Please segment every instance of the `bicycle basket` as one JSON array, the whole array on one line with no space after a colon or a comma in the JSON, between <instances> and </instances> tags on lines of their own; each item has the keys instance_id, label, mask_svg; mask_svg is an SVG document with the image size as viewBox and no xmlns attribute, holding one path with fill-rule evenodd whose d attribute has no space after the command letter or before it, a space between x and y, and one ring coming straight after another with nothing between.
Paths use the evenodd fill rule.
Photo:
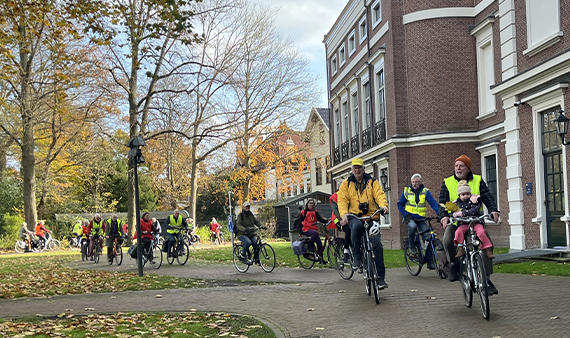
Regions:
<instances>
[{"instance_id":1,"label":"bicycle basket","mask_svg":"<svg viewBox=\"0 0 570 338\"><path fill-rule=\"evenodd\" d=\"M292 247L295 255L302 255L308 252L307 244L303 241L295 241L292 243Z\"/></svg>"}]
</instances>

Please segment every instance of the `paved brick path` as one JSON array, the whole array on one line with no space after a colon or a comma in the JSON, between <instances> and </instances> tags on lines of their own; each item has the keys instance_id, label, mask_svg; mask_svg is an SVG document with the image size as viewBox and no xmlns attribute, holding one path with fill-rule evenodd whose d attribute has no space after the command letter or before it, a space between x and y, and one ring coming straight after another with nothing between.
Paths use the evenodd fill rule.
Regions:
<instances>
[{"instance_id":1,"label":"paved brick path","mask_svg":"<svg viewBox=\"0 0 570 338\"><path fill-rule=\"evenodd\" d=\"M465 308L460 284L438 279L433 271L422 271L419 277L410 276L405 268L388 269L386 278L389 288L381 292L381 303L376 305L372 296L366 295L361 275L355 275L351 281L343 281L333 269L305 269L278 268L272 273L266 274L258 266L243 274L238 273L232 265L226 264L209 265L190 262L184 267L163 265L160 270L145 269L145 271L181 277L232 280L283 281L289 283L248 286L226 286L203 289L181 289L59 296L48 299L31 298L0 301L0 317L5 318L39 314L54 315L71 308L75 314L84 314L86 307L95 308L95 312L138 311L185 311L191 309L202 311L220 311L253 315L270 323L280 337L408 337L412 336L457 337L567 337L570 326L570 279L561 277L495 274L493 280L501 294L490 298L491 320L486 322L481 315L478 298L474 298L472 308ZM122 267L86 262L72 263L74 267L137 272L134 261L127 259ZM155 298L158 293L163 298Z\"/></svg>"}]
</instances>

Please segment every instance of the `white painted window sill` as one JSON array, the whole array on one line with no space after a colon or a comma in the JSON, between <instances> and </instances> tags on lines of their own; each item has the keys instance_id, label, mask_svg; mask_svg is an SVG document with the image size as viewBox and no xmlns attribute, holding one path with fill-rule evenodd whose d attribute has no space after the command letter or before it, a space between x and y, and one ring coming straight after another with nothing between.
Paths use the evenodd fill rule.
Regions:
<instances>
[{"instance_id":1,"label":"white painted window sill","mask_svg":"<svg viewBox=\"0 0 570 338\"><path fill-rule=\"evenodd\" d=\"M539 42L523 51L523 55L527 56L531 56L535 55L544 50L550 47L560 41L563 35L563 31L558 31L560 32L555 33L551 36Z\"/></svg>"},{"instance_id":2,"label":"white painted window sill","mask_svg":"<svg viewBox=\"0 0 570 338\"><path fill-rule=\"evenodd\" d=\"M488 112L484 114L479 115L476 119L479 121L480 121L496 116L497 112L495 108L494 110Z\"/></svg>"}]
</instances>

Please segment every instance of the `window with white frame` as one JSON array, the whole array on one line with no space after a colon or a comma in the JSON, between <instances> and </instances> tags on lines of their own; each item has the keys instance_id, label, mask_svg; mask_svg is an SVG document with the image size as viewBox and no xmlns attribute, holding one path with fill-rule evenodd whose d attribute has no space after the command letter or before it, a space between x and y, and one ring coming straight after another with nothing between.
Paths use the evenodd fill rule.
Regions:
<instances>
[{"instance_id":1,"label":"window with white frame","mask_svg":"<svg viewBox=\"0 0 570 338\"><path fill-rule=\"evenodd\" d=\"M473 33L476 39L477 74L478 80L478 96L479 116L480 118L489 117L496 112L496 102L495 97L491 92L491 86L495 83L494 72L494 53L492 33L494 19L489 21Z\"/></svg>"},{"instance_id":2,"label":"window with white frame","mask_svg":"<svg viewBox=\"0 0 570 338\"><path fill-rule=\"evenodd\" d=\"M359 123L358 104L358 94L359 93L355 92L351 95L353 118L354 122L353 123L354 128L353 130L353 134L356 135L359 133Z\"/></svg>"},{"instance_id":3,"label":"window with white frame","mask_svg":"<svg viewBox=\"0 0 570 338\"><path fill-rule=\"evenodd\" d=\"M499 192L498 171L498 152L497 147L498 143L494 143L482 149L478 149L481 155L482 165L482 178L486 183L492 196L493 196L498 208L499 204L499 197L498 190ZM487 207L485 207L486 212L488 213Z\"/></svg>"},{"instance_id":4,"label":"window with white frame","mask_svg":"<svg viewBox=\"0 0 570 338\"><path fill-rule=\"evenodd\" d=\"M338 69L338 67L336 55L331 58L331 72L333 75L337 73Z\"/></svg>"},{"instance_id":5,"label":"window with white frame","mask_svg":"<svg viewBox=\"0 0 570 338\"><path fill-rule=\"evenodd\" d=\"M527 41L528 45L527 49L522 53L533 55L559 41L562 36L560 21L561 17L560 6L560 0L526 0Z\"/></svg>"},{"instance_id":6,"label":"window with white frame","mask_svg":"<svg viewBox=\"0 0 570 338\"><path fill-rule=\"evenodd\" d=\"M355 35L355 31L353 30L349 36L348 39L348 46L349 56L350 56L355 52L356 48L356 43L355 39L356 39Z\"/></svg>"},{"instance_id":7,"label":"window with white frame","mask_svg":"<svg viewBox=\"0 0 570 338\"><path fill-rule=\"evenodd\" d=\"M339 56L339 60L340 64L339 66L341 66L345 63L346 59L345 49L344 42L343 45L339 48L338 52Z\"/></svg>"},{"instance_id":8,"label":"window with white frame","mask_svg":"<svg viewBox=\"0 0 570 338\"><path fill-rule=\"evenodd\" d=\"M366 15L364 15L359 22L359 43L362 44L365 40L367 36L367 24Z\"/></svg>"},{"instance_id":9,"label":"window with white frame","mask_svg":"<svg viewBox=\"0 0 570 338\"><path fill-rule=\"evenodd\" d=\"M347 142L349 138L349 125L348 102L346 101L345 100L342 104L343 125L343 142Z\"/></svg>"},{"instance_id":10,"label":"window with white frame","mask_svg":"<svg viewBox=\"0 0 570 338\"><path fill-rule=\"evenodd\" d=\"M364 124L364 128L366 129L370 128L371 124L370 93L370 82L366 82L363 86L363 101L364 119L363 117Z\"/></svg>"},{"instance_id":11,"label":"window with white frame","mask_svg":"<svg viewBox=\"0 0 570 338\"><path fill-rule=\"evenodd\" d=\"M335 147L339 147L340 145L341 135L340 116L338 108L334 111L335 129L335 133L334 137L335 141Z\"/></svg>"},{"instance_id":12,"label":"window with white frame","mask_svg":"<svg viewBox=\"0 0 570 338\"><path fill-rule=\"evenodd\" d=\"M376 73L376 79L377 93L376 100L377 104L376 117L377 122L385 120L385 90L384 73L384 69L379 69Z\"/></svg>"},{"instance_id":13,"label":"window with white frame","mask_svg":"<svg viewBox=\"0 0 570 338\"><path fill-rule=\"evenodd\" d=\"M371 9L372 7L372 18L373 28L374 28L382 21L381 6L381 0L377 0L372 4Z\"/></svg>"}]
</instances>

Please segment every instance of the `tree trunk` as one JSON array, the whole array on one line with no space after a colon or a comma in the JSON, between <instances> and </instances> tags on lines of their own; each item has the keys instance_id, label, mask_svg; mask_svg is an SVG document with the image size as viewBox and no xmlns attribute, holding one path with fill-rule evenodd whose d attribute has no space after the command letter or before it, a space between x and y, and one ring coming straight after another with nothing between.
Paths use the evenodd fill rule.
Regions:
<instances>
[{"instance_id":1,"label":"tree trunk","mask_svg":"<svg viewBox=\"0 0 570 338\"><path fill-rule=\"evenodd\" d=\"M197 141L193 141L191 152L191 158L192 162L191 167L191 171L190 173L191 177L190 179L191 185L190 201L189 206L191 217L196 223L196 212L197 190L197 164L196 159L197 155L196 150L196 145Z\"/></svg>"}]
</instances>

